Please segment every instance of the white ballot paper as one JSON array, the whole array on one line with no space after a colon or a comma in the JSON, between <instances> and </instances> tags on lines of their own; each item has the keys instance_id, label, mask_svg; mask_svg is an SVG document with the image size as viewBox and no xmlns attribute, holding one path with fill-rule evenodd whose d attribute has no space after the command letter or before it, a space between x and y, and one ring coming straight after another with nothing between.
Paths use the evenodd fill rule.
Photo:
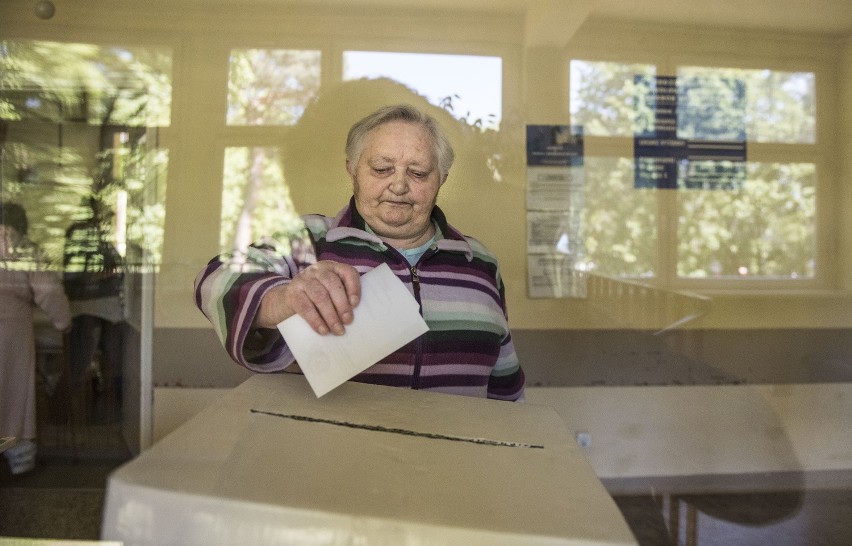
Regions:
<instances>
[{"instance_id":1,"label":"white ballot paper","mask_svg":"<svg viewBox=\"0 0 852 546\"><path fill-rule=\"evenodd\" d=\"M428 326L420 315L418 304L402 282L394 275L387 264L383 264L361 276L361 302L355 307L353 322L345 327L345 334L338 336L333 334L321 335L315 332L301 316L295 315L278 324L278 328L291 350L317 397L322 396L428 330Z\"/></svg>"}]
</instances>

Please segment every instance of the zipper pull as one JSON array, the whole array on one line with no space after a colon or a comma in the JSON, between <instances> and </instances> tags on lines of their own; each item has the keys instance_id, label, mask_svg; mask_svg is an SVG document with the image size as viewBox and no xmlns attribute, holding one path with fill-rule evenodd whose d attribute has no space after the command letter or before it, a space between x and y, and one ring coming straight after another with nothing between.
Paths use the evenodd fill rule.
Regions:
<instances>
[{"instance_id":1,"label":"zipper pull","mask_svg":"<svg viewBox=\"0 0 852 546\"><path fill-rule=\"evenodd\" d=\"M410 266L410 269L412 277L412 285L414 292L415 297L418 298L419 303L419 288L420 281L418 271L416 266Z\"/></svg>"}]
</instances>

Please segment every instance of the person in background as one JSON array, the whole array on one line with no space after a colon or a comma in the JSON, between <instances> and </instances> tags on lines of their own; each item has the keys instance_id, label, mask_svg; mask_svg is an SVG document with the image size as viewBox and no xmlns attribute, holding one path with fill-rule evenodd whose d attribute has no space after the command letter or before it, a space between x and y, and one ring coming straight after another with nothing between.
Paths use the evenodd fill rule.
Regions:
<instances>
[{"instance_id":1,"label":"person in background","mask_svg":"<svg viewBox=\"0 0 852 546\"><path fill-rule=\"evenodd\" d=\"M123 304L124 260L110 240L107 228L108 213L97 199L90 197L86 201L91 213L88 218L71 224L66 231L63 265L65 291L70 301L73 319L70 337L70 351L69 358L72 392L77 398L83 397L88 386L86 379L99 349L97 394L104 394L103 417L109 422L119 416L123 355L124 308Z\"/></svg>"},{"instance_id":2,"label":"person in background","mask_svg":"<svg viewBox=\"0 0 852 546\"><path fill-rule=\"evenodd\" d=\"M70 329L71 319L69 303L64 291L60 274L50 264L38 247L27 238L28 222L25 210L18 204L0 202L0 436L17 438L16 444L4 453L12 475L19 474L32 470L36 461L36 374L34 329L33 324L35 307L46 313L54 328L65 333Z\"/></svg>"},{"instance_id":3,"label":"person in background","mask_svg":"<svg viewBox=\"0 0 852 546\"><path fill-rule=\"evenodd\" d=\"M226 254L213 259L198 275L195 282L196 304L210 321L229 355L238 363L255 372L280 372L294 363L294 358L275 325L298 313L321 335L341 335L352 321L360 296L360 275L384 263L388 265L415 297L429 331L355 377L354 381L513 401L523 399L524 375L516 355L507 318L504 287L496 258L476 239L461 234L448 221L436 203L439 190L447 179L455 153L440 126L431 116L410 105L394 105L379 109L351 126L346 143L346 168L352 183L353 195L348 204L334 218L318 215L303 217L312 248L306 261L291 257L290 243L269 238L250 248L245 262L232 262Z\"/></svg>"}]
</instances>

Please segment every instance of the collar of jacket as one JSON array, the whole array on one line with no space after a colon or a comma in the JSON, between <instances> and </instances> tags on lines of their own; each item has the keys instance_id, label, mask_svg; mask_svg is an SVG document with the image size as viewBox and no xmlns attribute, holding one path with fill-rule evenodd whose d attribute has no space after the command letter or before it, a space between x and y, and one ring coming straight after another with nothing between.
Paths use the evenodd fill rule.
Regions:
<instances>
[{"instance_id":1,"label":"collar of jacket","mask_svg":"<svg viewBox=\"0 0 852 546\"><path fill-rule=\"evenodd\" d=\"M332 221L330 227L325 236L326 241L333 242L351 237L377 244L383 248L387 246L379 237L366 231L366 223L356 208L353 196L347 206L342 209ZM438 250L463 253L470 262L473 258L473 251L467 239L457 230L449 225L442 210L436 205L433 209L431 217L438 225L444 237L435 242Z\"/></svg>"}]
</instances>

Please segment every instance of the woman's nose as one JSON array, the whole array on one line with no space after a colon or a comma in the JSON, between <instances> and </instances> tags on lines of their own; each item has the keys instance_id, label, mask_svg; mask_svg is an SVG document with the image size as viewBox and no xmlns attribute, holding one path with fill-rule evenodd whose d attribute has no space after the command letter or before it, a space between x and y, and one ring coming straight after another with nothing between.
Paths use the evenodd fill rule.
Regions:
<instances>
[{"instance_id":1,"label":"woman's nose","mask_svg":"<svg viewBox=\"0 0 852 546\"><path fill-rule=\"evenodd\" d=\"M408 183L404 172L395 172L391 179L391 182L389 188L394 194L401 195L408 192Z\"/></svg>"}]
</instances>

